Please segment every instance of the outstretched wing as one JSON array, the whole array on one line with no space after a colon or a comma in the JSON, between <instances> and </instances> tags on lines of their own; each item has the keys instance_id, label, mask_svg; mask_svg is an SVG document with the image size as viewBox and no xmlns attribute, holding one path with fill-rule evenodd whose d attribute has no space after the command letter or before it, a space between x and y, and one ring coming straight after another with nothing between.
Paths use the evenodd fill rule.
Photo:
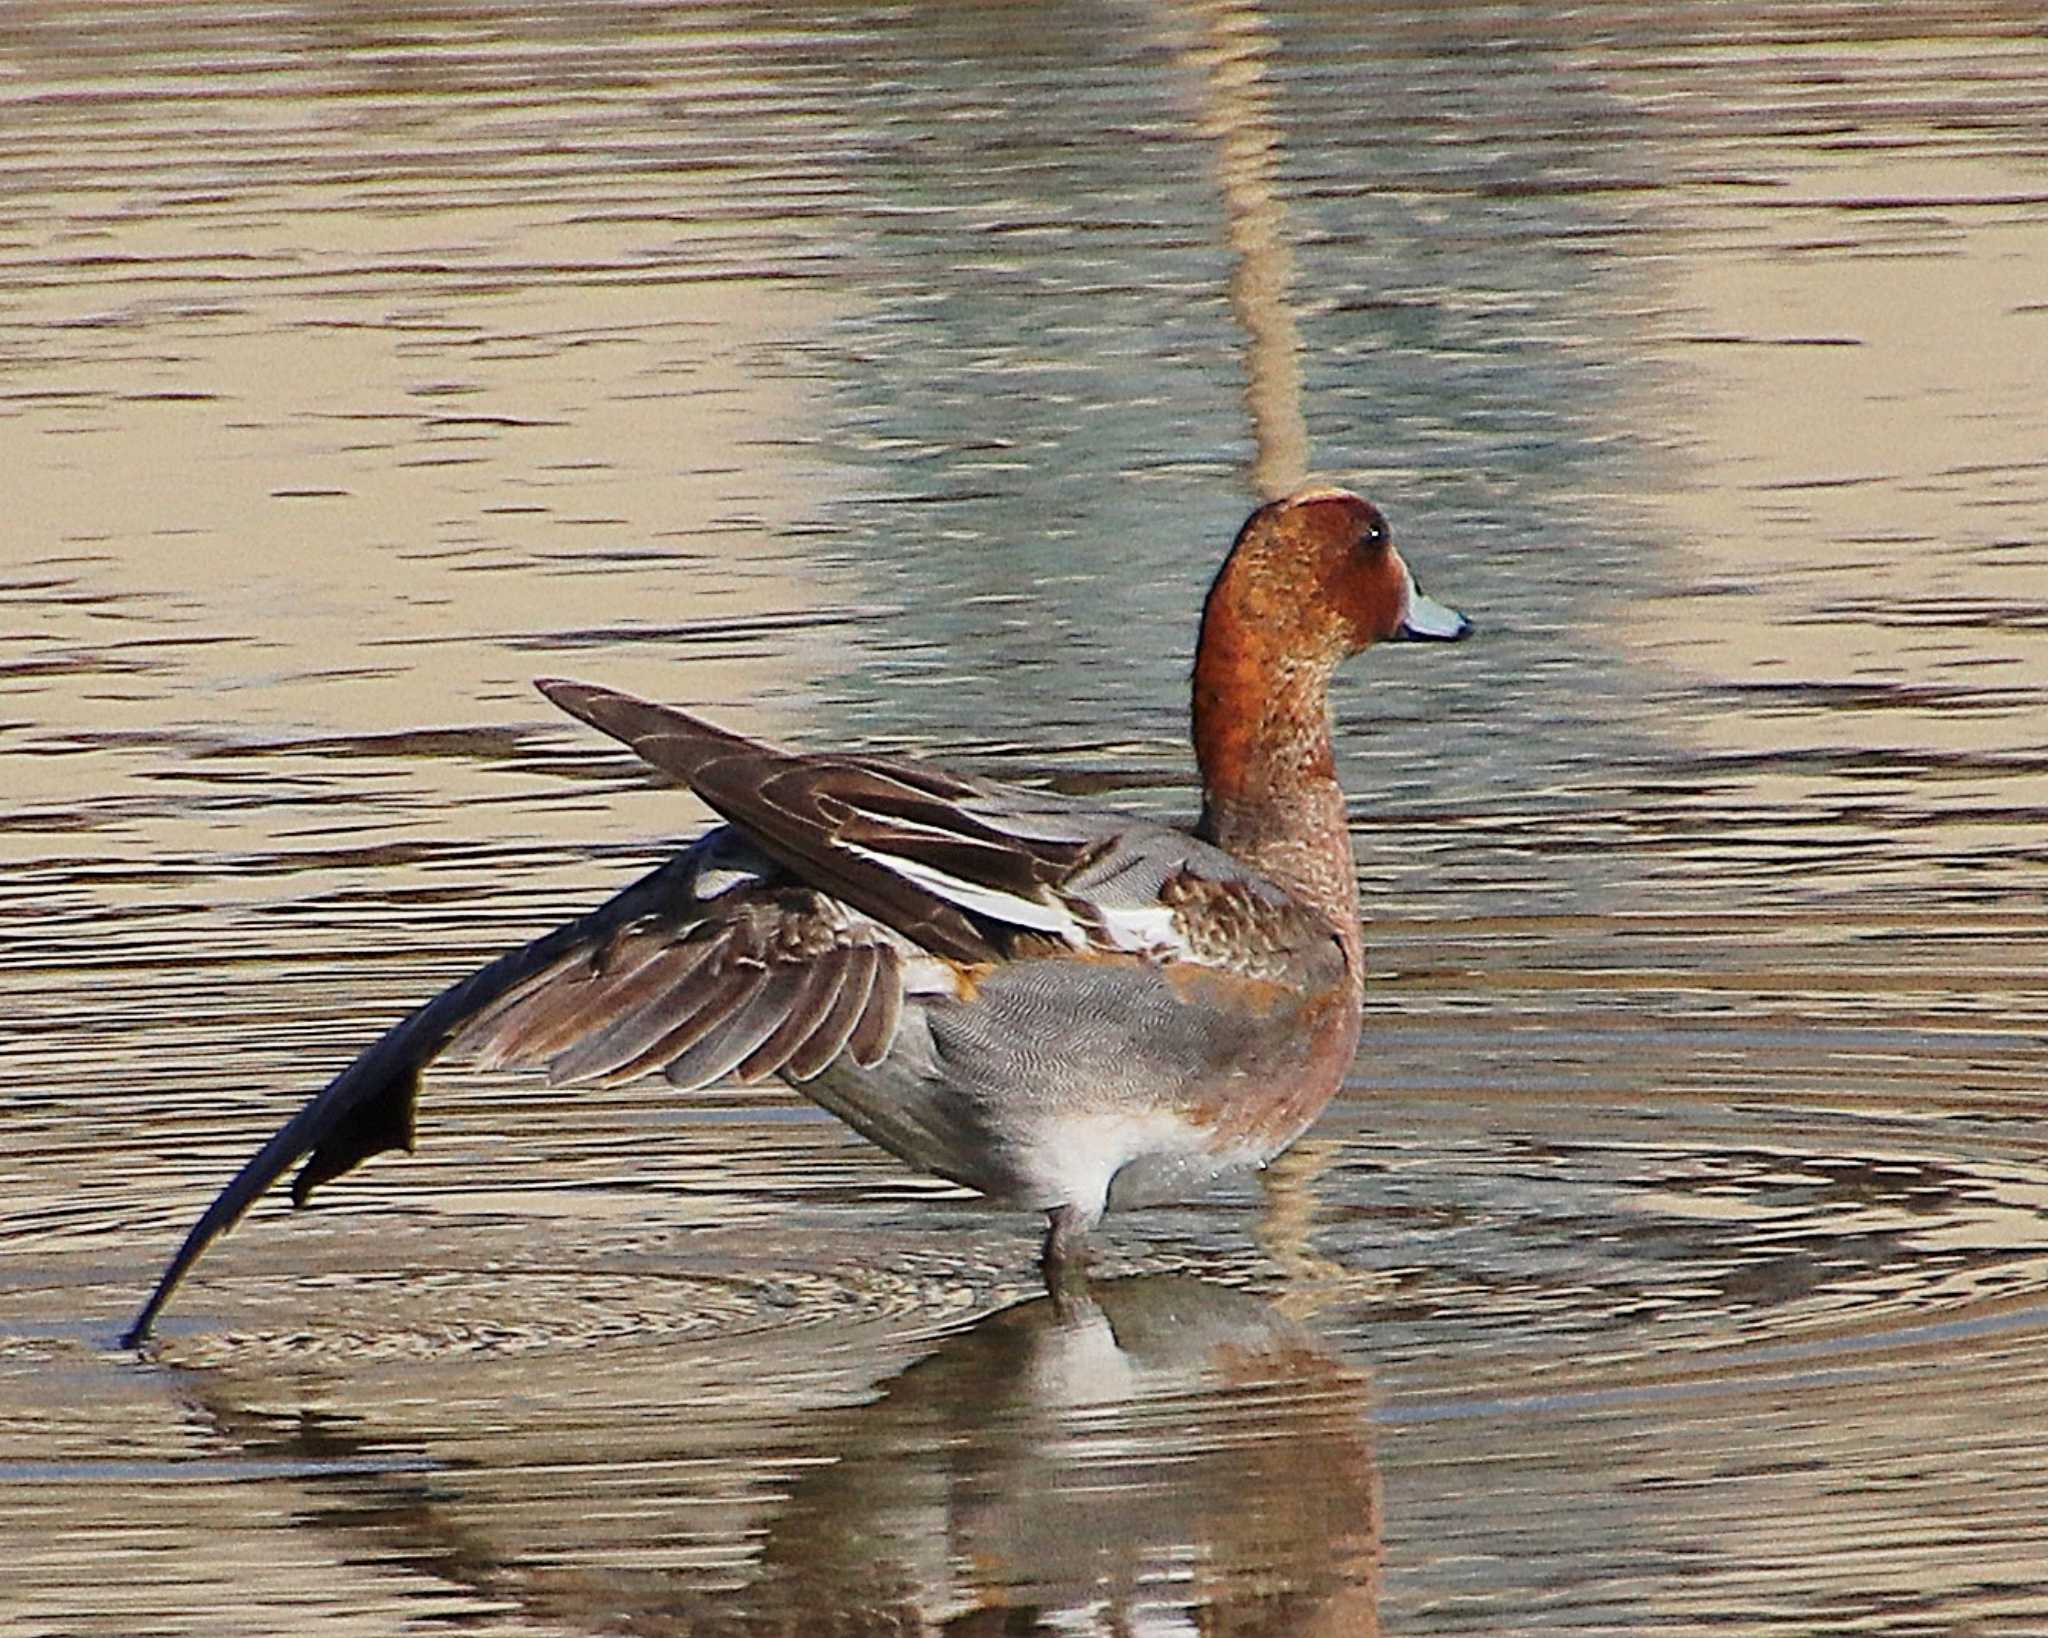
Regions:
<instances>
[{"instance_id":1,"label":"outstretched wing","mask_svg":"<svg viewBox=\"0 0 2048 1638\"><path fill-rule=\"evenodd\" d=\"M544 679L537 685L557 705L631 747L640 757L683 783L793 874L854 906L936 954L969 963L999 959L1018 931L1061 934L1072 919L1057 903L1056 888L1098 852L1101 840L1070 824L1005 825L983 809L991 787L918 765L882 759L793 752L732 736L681 711L592 685Z\"/></svg>"},{"instance_id":2,"label":"outstretched wing","mask_svg":"<svg viewBox=\"0 0 2048 1638\"><path fill-rule=\"evenodd\" d=\"M817 1075L844 1052L866 1066L885 1056L901 1016L904 952L887 930L801 885L721 828L591 913L490 963L413 1012L364 1051L251 1158L195 1224L123 1339L136 1346L192 1263L288 1170L304 1161L291 1189L294 1205L304 1205L313 1190L385 1149L412 1148L419 1079L426 1066L450 1048L492 1064L545 1062L556 1083L616 1082L656 1068L689 1090L733 1073L750 1082L780 1071L799 1081Z\"/></svg>"},{"instance_id":3,"label":"outstretched wing","mask_svg":"<svg viewBox=\"0 0 2048 1638\"><path fill-rule=\"evenodd\" d=\"M447 1048L488 1068L545 1063L552 1083L617 1085L657 1070L681 1090L695 1090L729 1075L749 1084L781 1072L799 1083L813 1078L846 1051L864 1068L881 1061L894 1037L903 993L903 952L884 928L786 877L727 830L701 840L684 859L694 864L691 899L616 926L522 979L461 1024Z\"/></svg>"}]
</instances>

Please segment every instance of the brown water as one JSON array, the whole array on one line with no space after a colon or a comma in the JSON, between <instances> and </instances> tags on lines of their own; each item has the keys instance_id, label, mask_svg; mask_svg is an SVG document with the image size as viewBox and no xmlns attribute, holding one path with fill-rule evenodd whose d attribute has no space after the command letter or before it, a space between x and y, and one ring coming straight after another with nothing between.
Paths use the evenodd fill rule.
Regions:
<instances>
[{"instance_id":1,"label":"brown water","mask_svg":"<svg viewBox=\"0 0 2048 1638\"><path fill-rule=\"evenodd\" d=\"M0 1633L2032 1633L2048 1625L2048 43L2037 6L837 6L147 5L0 9L0 1005ZM587 675L801 743L905 748L1170 814L1188 810L1184 682L1196 600L1243 511L1308 468L1376 494L1430 587L1481 622L1472 644L1374 653L1338 697L1374 949L1367 1046L1348 1090L1270 1186L1110 1221L1097 1301L1063 1315L1030 1298L1031 1227L914 1177L790 1095L573 1092L450 1069L430 1083L418 1157L379 1161L298 1221L268 1205L202 1263L143 1360L111 1342L193 1213L304 1095L413 1000L609 889L704 819L529 692L534 673Z\"/></svg>"}]
</instances>

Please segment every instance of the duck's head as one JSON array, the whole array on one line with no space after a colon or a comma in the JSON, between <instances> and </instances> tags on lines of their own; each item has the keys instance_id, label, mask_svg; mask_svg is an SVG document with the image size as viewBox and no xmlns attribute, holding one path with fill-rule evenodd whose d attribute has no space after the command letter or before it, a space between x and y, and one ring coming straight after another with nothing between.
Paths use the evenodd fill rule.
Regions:
<instances>
[{"instance_id":1,"label":"duck's head","mask_svg":"<svg viewBox=\"0 0 2048 1638\"><path fill-rule=\"evenodd\" d=\"M1473 628L1463 615L1419 591L1379 508L1351 491L1317 486L1268 503L1254 511L1241 529L1211 591L1205 612L1204 639L1254 647L1268 666L1308 665L1324 672L1373 643L1391 639L1458 640Z\"/></svg>"},{"instance_id":2,"label":"duck's head","mask_svg":"<svg viewBox=\"0 0 2048 1638\"><path fill-rule=\"evenodd\" d=\"M1207 598L1194 667L1191 727L1205 795L1199 833L1331 915L1355 977L1359 972L1356 882L1335 766L1327 687L1340 662L1376 642L1399 637L1456 640L1472 629L1464 616L1418 592L1378 507L1341 488L1311 488L1259 507L1244 524Z\"/></svg>"}]
</instances>

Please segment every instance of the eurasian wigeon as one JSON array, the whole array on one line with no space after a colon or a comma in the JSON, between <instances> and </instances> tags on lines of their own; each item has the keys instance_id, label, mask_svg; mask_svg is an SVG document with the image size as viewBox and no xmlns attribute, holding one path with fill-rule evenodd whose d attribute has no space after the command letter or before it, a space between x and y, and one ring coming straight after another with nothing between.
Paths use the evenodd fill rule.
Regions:
<instances>
[{"instance_id":1,"label":"eurasian wigeon","mask_svg":"<svg viewBox=\"0 0 2048 1638\"><path fill-rule=\"evenodd\" d=\"M241 1170L194 1226L123 1339L138 1344L191 1263L294 1163L293 1203L385 1148L412 1148L419 1074L447 1049L492 1066L544 1063L553 1082L613 1084L657 1069L680 1090L776 1075L909 1164L1048 1217L1041 1261L1054 1284L1077 1267L1088 1233L1107 1207L1177 1196L1228 1169L1264 1164L1303 1133L1341 1084L1360 1038L1363 958L1357 885L1332 750L1326 688L1339 662L1384 638L1462 638L1469 622L1418 591L1378 508L1344 489L1310 488L1252 512L1206 597L1194 667L1192 721L1204 806L1191 832L1098 806L889 758L786 751L737 736L677 710L582 682L541 681L546 696L693 790L727 821L593 912L494 961L399 1022L299 1111Z\"/></svg>"}]
</instances>

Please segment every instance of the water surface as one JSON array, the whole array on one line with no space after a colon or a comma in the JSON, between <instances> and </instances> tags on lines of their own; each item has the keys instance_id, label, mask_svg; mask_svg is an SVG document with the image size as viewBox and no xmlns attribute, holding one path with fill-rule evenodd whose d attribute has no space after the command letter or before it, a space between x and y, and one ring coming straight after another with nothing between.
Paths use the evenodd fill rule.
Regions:
<instances>
[{"instance_id":1,"label":"water surface","mask_svg":"<svg viewBox=\"0 0 2048 1638\"><path fill-rule=\"evenodd\" d=\"M2025 1634L2048 1624L2048 1187L2048 410L2048 43L2030 6L587 6L555 16L463 0L429 7L20 6L0 19L0 451L12 513L0 557L0 1191L0 1632L1691 1633ZM198 1268L142 1361L110 1342L185 1226L244 1155L361 1043L434 988L609 891L706 819L530 692L536 673L602 679L798 743L908 750L1173 816L1191 811L1184 684L1199 595L1249 505L1312 472L1374 493L1428 586L1480 621L1479 641L1375 652L1339 687L1340 757L1373 924L1367 1044L1343 1097L1266 1186L1111 1220L1095 1299L1059 1312L1031 1287L1031 1226L915 1176L784 1092L570 1091L450 1068L429 1083L417 1157L376 1162L299 1218L267 1205Z\"/></svg>"}]
</instances>

